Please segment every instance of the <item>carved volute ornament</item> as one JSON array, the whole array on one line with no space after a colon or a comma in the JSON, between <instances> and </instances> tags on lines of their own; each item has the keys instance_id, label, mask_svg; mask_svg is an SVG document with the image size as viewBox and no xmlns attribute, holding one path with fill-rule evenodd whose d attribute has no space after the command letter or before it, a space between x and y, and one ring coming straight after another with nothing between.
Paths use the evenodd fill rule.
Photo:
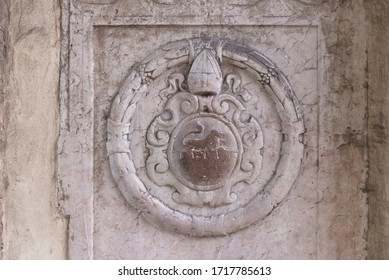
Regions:
<instances>
[{"instance_id":1,"label":"carved volute ornament","mask_svg":"<svg viewBox=\"0 0 389 280\"><path fill-rule=\"evenodd\" d=\"M131 206L135 207L148 221L166 229L194 236L216 236L229 234L246 227L268 215L289 193L299 173L304 147L302 143L304 130L303 119L298 102L288 81L272 62L256 51L228 41L191 39L170 43L149 56L132 70L113 102L108 123L108 136L107 147L112 173L123 195Z\"/></svg>"}]
</instances>

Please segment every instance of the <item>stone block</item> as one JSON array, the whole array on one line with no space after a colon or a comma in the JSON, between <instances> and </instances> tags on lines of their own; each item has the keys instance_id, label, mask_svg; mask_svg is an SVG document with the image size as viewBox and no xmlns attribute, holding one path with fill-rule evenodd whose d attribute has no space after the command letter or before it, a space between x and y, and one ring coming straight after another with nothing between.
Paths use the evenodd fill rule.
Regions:
<instances>
[{"instance_id":1,"label":"stone block","mask_svg":"<svg viewBox=\"0 0 389 280\"><path fill-rule=\"evenodd\" d=\"M366 258L367 207L364 187L366 179L366 92L363 85L365 81L366 42L361 1L250 1L187 1L63 1L63 12L62 72L61 77L61 132L58 147L58 178L62 196L61 207L69 218L69 258L78 259L355 259Z\"/></svg>"}]
</instances>

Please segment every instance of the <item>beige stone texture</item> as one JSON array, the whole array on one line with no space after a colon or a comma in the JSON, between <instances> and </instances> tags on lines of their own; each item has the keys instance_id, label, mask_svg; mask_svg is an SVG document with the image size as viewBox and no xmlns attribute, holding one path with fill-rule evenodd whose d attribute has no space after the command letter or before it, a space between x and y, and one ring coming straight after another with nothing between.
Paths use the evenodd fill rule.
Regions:
<instances>
[{"instance_id":1,"label":"beige stone texture","mask_svg":"<svg viewBox=\"0 0 389 280\"><path fill-rule=\"evenodd\" d=\"M4 33L5 23L5 12L4 1L0 0L0 173L1 171L0 180L0 259L4 258L3 257L3 238L2 240L3 232L3 186L4 188L3 181L3 172L2 174L3 166L3 161L4 143L3 136L4 138L3 122L3 118L4 90L3 92L4 84L4 37L5 31Z\"/></svg>"},{"instance_id":2,"label":"beige stone texture","mask_svg":"<svg viewBox=\"0 0 389 280\"><path fill-rule=\"evenodd\" d=\"M388 0L293 0L283 1L273 0L189 1L166 0L138 1L121 0L57 1L0 0L0 171L0 259L129 259L166 259L171 258L218 259L389 259L389 212L388 182L389 154L387 126L389 122L388 75L389 59ZM287 198L268 217L241 231L226 236L196 238L163 230L149 223L124 199L111 175L106 152L106 122L111 103L133 65L166 43L184 37L228 37L261 52L275 62L289 79L303 108L306 128L305 155L300 176Z\"/></svg>"},{"instance_id":3,"label":"beige stone texture","mask_svg":"<svg viewBox=\"0 0 389 280\"><path fill-rule=\"evenodd\" d=\"M322 252L319 259L347 259L366 258L367 208L366 202L367 156L367 100L366 75L365 71L367 62L366 49L367 44L365 20L365 12L363 6L363 1L332 1L331 9L333 18L324 16L321 20L325 48L328 53L322 57L323 68L322 77L329 83L329 87L322 92L320 103L320 120L318 124L320 128L319 169L318 180L319 184L318 201L318 246Z\"/></svg>"},{"instance_id":4,"label":"beige stone texture","mask_svg":"<svg viewBox=\"0 0 389 280\"><path fill-rule=\"evenodd\" d=\"M70 9L69 37L71 49L69 56L69 71L62 71L69 77L61 82L61 135L59 143L59 179L64 197L62 206L66 214L70 216L69 231L69 258L124 259L171 259L175 258L214 259L262 258L267 259L365 259L367 255L366 245L367 221L366 185L367 173L367 92L366 84L367 42L366 16L363 1L280 1L276 0L256 1L192 1L190 5L180 1L156 1L135 5L135 1L72 1L64 9ZM302 107L305 129L305 148L300 173L293 187L284 200L283 193L276 209L264 218L242 230L225 236L197 238L164 230L147 222L141 215L152 215L147 211L139 211L124 199L113 178L107 159L106 140L107 120L112 102L134 66L167 43L192 37L209 38L226 38L256 50L269 58L287 77ZM148 151L136 144L132 148L135 158ZM137 127L141 131L146 130L149 120L141 119ZM136 172L141 173L142 164L138 163Z\"/></svg>"},{"instance_id":5,"label":"beige stone texture","mask_svg":"<svg viewBox=\"0 0 389 280\"><path fill-rule=\"evenodd\" d=\"M57 259L66 258L66 220L59 212L57 206L56 171L56 146L59 125L58 118L59 67L60 43L60 9L58 1L49 1L39 0L35 1L13 0L6 3L9 18L6 35L6 63L5 70L7 74L5 80L5 135L4 178L5 182L4 191L4 259Z\"/></svg>"},{"instance_id":6,"label":"beige stone texture","mask_svg":"<svg viewBox=\"0 0 389 280\"><path fill-rule=\"evenodd\" d=\"M373 1L365 1L365 6L367 10L367 19L369 39L368 50L368 70L369 84L368 94L369 110L368 114L369 150L369 178L367 187L369 198L369 217L368 250L370 259L389 259L389 160L389 145L388 141L389 111L389 31L389 1L371 0Z\"/></svg>"}]
</instances>

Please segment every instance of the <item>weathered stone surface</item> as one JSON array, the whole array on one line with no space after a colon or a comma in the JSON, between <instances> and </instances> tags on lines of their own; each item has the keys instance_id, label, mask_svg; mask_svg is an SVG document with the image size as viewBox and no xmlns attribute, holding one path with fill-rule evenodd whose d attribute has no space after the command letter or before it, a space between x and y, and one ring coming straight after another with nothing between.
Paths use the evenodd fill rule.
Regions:
<instances>
[{"instance_id":1,"label":"weathered stone surface","mask_svg":"<svg viewBox=\"0 0 389 280\"><path fill-rule=\"evenodd\" d=\"M389 259L389 197L388 192L389 172L389 151L388 134L389 116L388 111L389 101L388 97L389 83L388 74L389 76L389 32L388 28L389 20L389 1L365 1L365 5L367 12L367 19L369 39L368 50L368 66L367 70L368 78L368 97L369 109L368 114L369 120L368 124L369 150L369 177L367 189L369 197L369 217L368 248L370 259Z\"/></svg>"},{"instance_id":2,"label":"weathered stone surface","mask_svg":"<svg viewBox=\"0 0 389 280\"><path fill-rule=\"evenodd\" d=\"M141 212L153 213L150 217L151 221L165 229L194 236L217 236L230 234L247 227L265 217L283 201L295 182L300 170L304 148L303 142L305 129L300 104L285 76L270 60L258 52L233 42L219 39L194 39L188 38L163 45L131 71L118 94L113 101L108 121L107 151L113 176L127 201Z\"/></svg>"},{"instance_id":3,"label":"weathered stone surface","mask_svg":"<svg viewBox=\"0 0 389 280\"><path fill-rule=\"evenodd\" d=\"M67 248L65 219L57 212L56 177L56 164L58 156L58 179L61 211L70 216L69 235L69 258L99 258L104 259L127 258L149 259L176 258L224 258L335 259L360 258L389 259L387 177L388 153L386 128L388 121L388 4L388 0L348 0L344 1L296 0L285 1L273 0L191 1L165 0L142 1L128 0L94 0L70 1L62 0L62 60L59 66L59 9L57 1L0 0L0 128L2 128L2 97L5 91L4 134L0 131L0 150L5 153L0 164L4 181L0 180L0 248L3 239L4 258L65 258ZM265 55L285 74L301 105L306 129L303 141L305 151L299 178L285 200L266 218L228 236L196 238L163 230L149 223L124 197L116 185L107 160L107 122L112 102L134 65L167 43L185 38L218 38L236 41ZM60 100L61 112L57 112L58 70L62 67ZM188 166L188 180L202 180ZM5 72L1 67L4 63L2 39L7 46ZM366 191L369 196L369 228L367 224ZM10 21L6 20L2 13L10 10ZM367 161L369 164L369 180L366 188ZM58 125L61 131L57 154ZM213 156L216 148L204 152ZM367 155L366 135L369 141L369 155ZM223 178L215 176L215 183ZM241 98L251 98L246 93Z\"/></svg>"},{"instance_id":4,"label":"weathered stone surface","mask_svg":"<svg viewBox=\"0 0 389 280\"><path fill-rule=\"evenodd\" d=\"M4 0L0 0L0 169L1 173L0 178L0 259L4 258L3 257L3 195L4 191L3 174L3 163L4 141L3 119L4 89L4 63L5 65L4 56L5 51L4 46L5 24L5 9Z\"/></svg>"},{"instance_id":5,"label":"weathered stone surface","mask_svg":"<svg viewBox=\"0 0 389 280\"><path fill-rule=\"evenodd\" d=\"M333 259L366 258L367 207L365 190L367 165L365 68L367 48L363 1L268 1L190 1L154 1L136 5L131 1L80 1L64 2L63 7L69 17L69 45L64 44L64 53L68 55L68 70L62 72L61 116L61 135L59 143L59 179L64 196L63 211L70 216L69 235L69 258L128 258L147 259L180 258L220 258ZM142 194L151 190L155 196L170 198L168 188L147 188L135 199L131 187L148 177L140 160L146 155L144 132L155 116L162 112L152 106L159 102L151 88L142 95L137 93L153 76L146 75L149 70L146 66L140 73L139 78L135 78L136 66L144 59L154 60L155 49L169 50L168 43L190 38L212 38L238 42L268 57L285 76L284 82L290 84L301 107L305 132L299 139L305 146L299 175L292 189L286 193L284 188L265 189L276 202L277 208L265 218L239 231L220 237L206 237L198 238L163 230L146 221L161 225L153 219L162 213L147 207L150 197ZM107 124L112 105L136 98L143 101L135 107L144 114L129 125L121 125L117 118ZM111 131L125 130L132 138L130 147L116 145L114 152L124 165L111 171L107 159L112 154L106 150L107 126ZM261 172L267 172L269 177L288 179L283 172L273 174L271 168L266 169L272 157L265 152ZM264 107L258 106L256 113L264 111L269 114L278 110L263 98ZM250 83L241 98L257 98ZM166 216L166 220L183 220L182 214ZM133 113L134 107L130 103L123 120ZM288 143L288 134L282 134L278 143ZM231 212L228 207L218 209L220 216ZM241 208L251 212L256 206L243 204ZM197 177L192 172L185 181L197 181ZM120 178L121 171L126 175L119 181L120 191L114 179ZM199 207L193 211L208 213L209 209ZM266 75L259 76L258 81L269 82ZM263 205L264 209L273 208L271 201ZM159 67L167 61L161 60L155 63ZM174 175L181 174L183 170L175 170ZM268 147L264 152L278 149ZM131 158L125 150L131 150ZM177 52L167 53L174 57ZM192 131L184 131L185 136ZM145 208L141 208L143 198Z\"/></svg>"},{"instance_id":6,"label":"weathered stone surface","mask_svg":"<svg viewBox=\"0 0 389 280\"><path fill-rule=\"evenodd\" d=\"M41 259L66 258L66 221L61 215L57 208L56 171L56 145L58 133L59 49L60 40L59 11L58 1L34 1L14 0L5 2L9 17L6 40L5 99L5 138L4 175L5 181L4 204L4 259Z\"/></svg>"},{"instance_id":7,"label":"weathered stone surface","mask_svg":"<svg viewBox=\"0 0 389 280\"><path fill-rule=\"evenodd\" d=\"M328 53L322 57L323 77L329 85L324 90L323 85L319 85L325 92L320 101L319 161L318 218L318 236L319 258L366 258L367 209L365 188L366 184L367 170L366 160L367 156L366 117L366 65L367 61L366 48L366 25L360 23L364 21L365 15L362 1L348 1L334 2L331 9L333 17L324 17L322 23L324 46ZM344 240L338 243L334 240Z\"/></svg>"}]
</instances>

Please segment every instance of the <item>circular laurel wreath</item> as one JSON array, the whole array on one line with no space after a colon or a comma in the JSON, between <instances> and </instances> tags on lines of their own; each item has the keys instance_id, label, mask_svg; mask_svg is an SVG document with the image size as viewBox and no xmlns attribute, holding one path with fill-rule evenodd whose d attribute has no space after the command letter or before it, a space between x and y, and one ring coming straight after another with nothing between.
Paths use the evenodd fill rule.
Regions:
<instances>
[{"instance_id":1,"label":"circular laurel wreath","mask_svg":"<svg viewBox=\"0 0 389 280\"><path fill-rule=\"evenodd\" d=\"M130 148L131 130L131 124L138 102L154 79L165 74L166 69L186 64L190 64L193 60L193 44L205 43L203 39L190 39L171 43L161 48L151 56L145 59L136 67L132 70L113 101L107 127L108 133L107 148L112 174L121 192L130 205L136 208L144 218L153 224L168 230L193 236L218 236L227 235L249 226L267 216L273 209L279 205L290 191L299 173L302 160L304 147L303 142L304 129L303 118L298 101L287 79L270 60L255 50L228 41L216 40L205 42L219 47L216 52L219 58L231 64L257 72L260 78L257 82L263 86L275 104L281 121L282 133L287 140L282 143L280 156L274 174L263 189L254 196L247 203L227 212L221 214L204 216L184 213L170 207L160 200L149 193L147 187L137 174Z\"/></svg>"}]
</instances>

